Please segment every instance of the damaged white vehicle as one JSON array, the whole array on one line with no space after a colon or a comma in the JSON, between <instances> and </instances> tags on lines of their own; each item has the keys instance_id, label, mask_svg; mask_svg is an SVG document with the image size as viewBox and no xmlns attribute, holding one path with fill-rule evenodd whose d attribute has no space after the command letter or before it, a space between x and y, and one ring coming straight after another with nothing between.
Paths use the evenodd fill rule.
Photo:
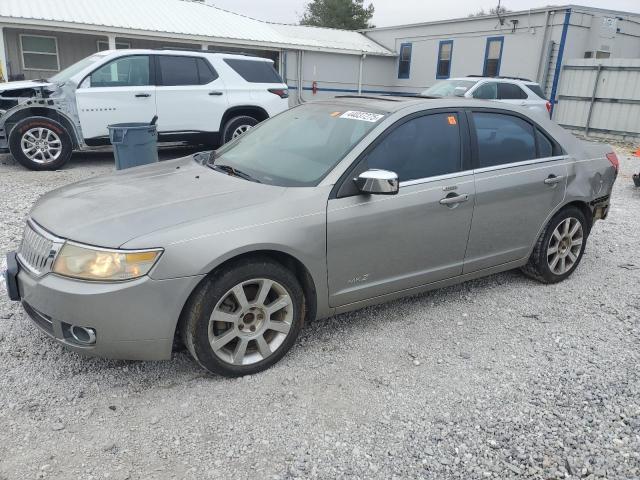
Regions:
<instances>
[{"instance_id":1,"label":"damaged white vehicle","mask_svg":"<svg viewBox=\"0 0 640 480\"><path fill-rule=\"evenodd\" d=\"M10 151L16 160L26 167L35 170L57 170L68 161L73 151L109 144L107 125L128 122L150 122L157 114L159 141L180 142L216 147L240 135L260 122L288 108L288 91L271 60L249 56L196 51L144 50L118 50L100 52L84 59L48 79L13 82L0 84L0 151Z\"/></svg>"}]
</instances>

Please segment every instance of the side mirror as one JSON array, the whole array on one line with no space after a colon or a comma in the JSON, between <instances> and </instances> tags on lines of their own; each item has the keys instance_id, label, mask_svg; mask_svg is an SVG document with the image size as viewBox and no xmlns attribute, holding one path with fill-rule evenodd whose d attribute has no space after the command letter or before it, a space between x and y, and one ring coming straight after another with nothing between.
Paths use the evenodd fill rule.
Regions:
<instances>
[{"instance_id":1,"label":"side mirror","mask_svg":"<svg viewBox=\"0 0 640 480\"><path fill-rule=\"evenodd\" d=\"M385 170L371 169L362 173L356 178L354 180L360 192L375 195L396 195L399 191L399 181L397 173Z\"/></svg>"},{"instance_id":2,"label":"side mirror","mask_svg":"<svg viewBox=\"0 0 640 480\"><path fill-rule=\"evenodd\" d=\"M468 89L465 87L456 87L453 92L453 95L459 97L464 97L464 96Z\"/></svg>"}]
</instances>

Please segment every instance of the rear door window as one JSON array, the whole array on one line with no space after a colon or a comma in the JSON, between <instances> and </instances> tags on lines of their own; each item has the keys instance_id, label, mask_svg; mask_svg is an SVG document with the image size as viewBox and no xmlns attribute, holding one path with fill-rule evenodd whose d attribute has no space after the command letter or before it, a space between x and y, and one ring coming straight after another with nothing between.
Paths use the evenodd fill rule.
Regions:
<instances>
[{"instance_id":1,"label":"rear door window","mask_svg":"<svg viewBox=\"0 0 640 480\"><path fill-rule=\"evenodd\" d=\"M538 157L543 158L552 157L556 152L554 145L549 138L538 129L536 129L536 133L538 149Z\"/></svg>"},{"instance_id":2,"label":"rear door window","mask_svg":"<svg viewBox=\"0 0 640 480\"><path fill-rule=\"evenodd\" d=\"M202 58L190 56L174 56L158 55L159 78L161 86L174 86L197 85L202 85L210 82L217 78L217 74Z\"/></svg>"},{"instance_id":3,"label":"rear door window","mask_svg":"<svg viewBox=\"0 0 640 480\"><path fill-rule=\"evenodd\" d=\"M273 66L272 62L254 60L236 59L227 58L223 60L237 73L246 81L252 83L274 83L281 84L283 83L282 79Z\"/></svg>"},{"instance_id":4,"label":"rear door window","mask_svg":"<svg viewBox=\"0 0 640 480\"><path fill-rule=\"evenodd\" d=\"M426 178L462 171L462 161L460 131L457 113L439 113L426 115L412 119L393 129L364 159L366 163L364 170L371 169L380 169L392 171L397 173L400 181L406 181Z\"/></svg>"},{"instance_id":5,"label":"rear door window","mask_svg":"<svg viewBox=\"0 0 640 480\"><path fill-rule=\"evenodd\" d=\"M536 155L536 143L533 126L526 121L513 115L494 113L474 112L473 116L478 146L478 167L482 168L535 159Z\"/></svg>"},{"instance_id":6,"label":"rear door window","mask_svg":"<svg viewBox=\"0 0 640 480\"><path fill-rule=\"evenodd\" d=\"M498 99L503 100L509 100L526 99L529 97L527 95L518 85L509 83L499 83L497 91L498 95Z\"/></svg>"}]
</instances>

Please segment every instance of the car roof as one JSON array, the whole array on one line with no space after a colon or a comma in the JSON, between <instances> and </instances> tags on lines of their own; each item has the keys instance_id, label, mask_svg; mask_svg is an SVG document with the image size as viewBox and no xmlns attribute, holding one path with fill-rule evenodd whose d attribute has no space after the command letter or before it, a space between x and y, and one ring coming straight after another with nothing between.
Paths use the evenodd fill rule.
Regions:
<instances>
[{"instance_id":1,"label":"car roof","mask_svg":"<svg viewBox=\"0 0 640 480\"><path fill-rule=\"evenodd\" d=\"M426 110L444 108L471 108L478 107L489 108L497 110L513 111L530 116L531 111L512 105L493 101L459 97L452 97L432 98L416 96L372 95L365 96L345 95L309 102L313 104L326 104L351 108L366 108L374 110L378 112L383 112L388 114L415 107L421 106Z\"/></svg>"},{"instance_id":2,"label":"car roof","mask_svg":"<svg viewBox=\"0 0 640 480\"><path fill-rule=\"evenodd\" d=\"M474 81L489 80L499 82L512 83L530 85L539 85L537 82L530 80L522 78L510 77L494 77L472 76L468 76L466 77L458 77L447 79L450 80L463 80Z\"/></svg>"}]
</instances>

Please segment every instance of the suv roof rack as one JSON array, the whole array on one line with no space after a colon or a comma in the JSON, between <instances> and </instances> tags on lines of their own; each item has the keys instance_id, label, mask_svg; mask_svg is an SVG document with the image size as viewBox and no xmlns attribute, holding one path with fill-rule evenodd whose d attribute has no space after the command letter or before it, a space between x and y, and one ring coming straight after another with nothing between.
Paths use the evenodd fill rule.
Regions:
<instances>
[{"instance_id":1,"label":"suv roof rack","mask_svg":"<svg viewBox=\"0 0 640 480\"><path fill-rule=\"evenodd\" d=\"M470 75L467 75L467 77L478 78L489 78L504 79L517 80L525 82L535 83L530 79L521 77L509 76L500 76L488 77L484 75L481 75L474 74Z\"/></svg>"},{"instance_id":2,"label":"suv roof rack","mask_svg":"<svg viewBox=\"0 0 640 480\"><path fill-rule=\"evenodd\" d=\"M234 55L249 56L260 58L266 58L264 57L257 57L256 55L245 52L239 52L216 50L207 50L186 48L176 47L157 47L150 50L165 51L182 51L186 52L207 53L214 53Z\"/></svg>"}]
</instances>

